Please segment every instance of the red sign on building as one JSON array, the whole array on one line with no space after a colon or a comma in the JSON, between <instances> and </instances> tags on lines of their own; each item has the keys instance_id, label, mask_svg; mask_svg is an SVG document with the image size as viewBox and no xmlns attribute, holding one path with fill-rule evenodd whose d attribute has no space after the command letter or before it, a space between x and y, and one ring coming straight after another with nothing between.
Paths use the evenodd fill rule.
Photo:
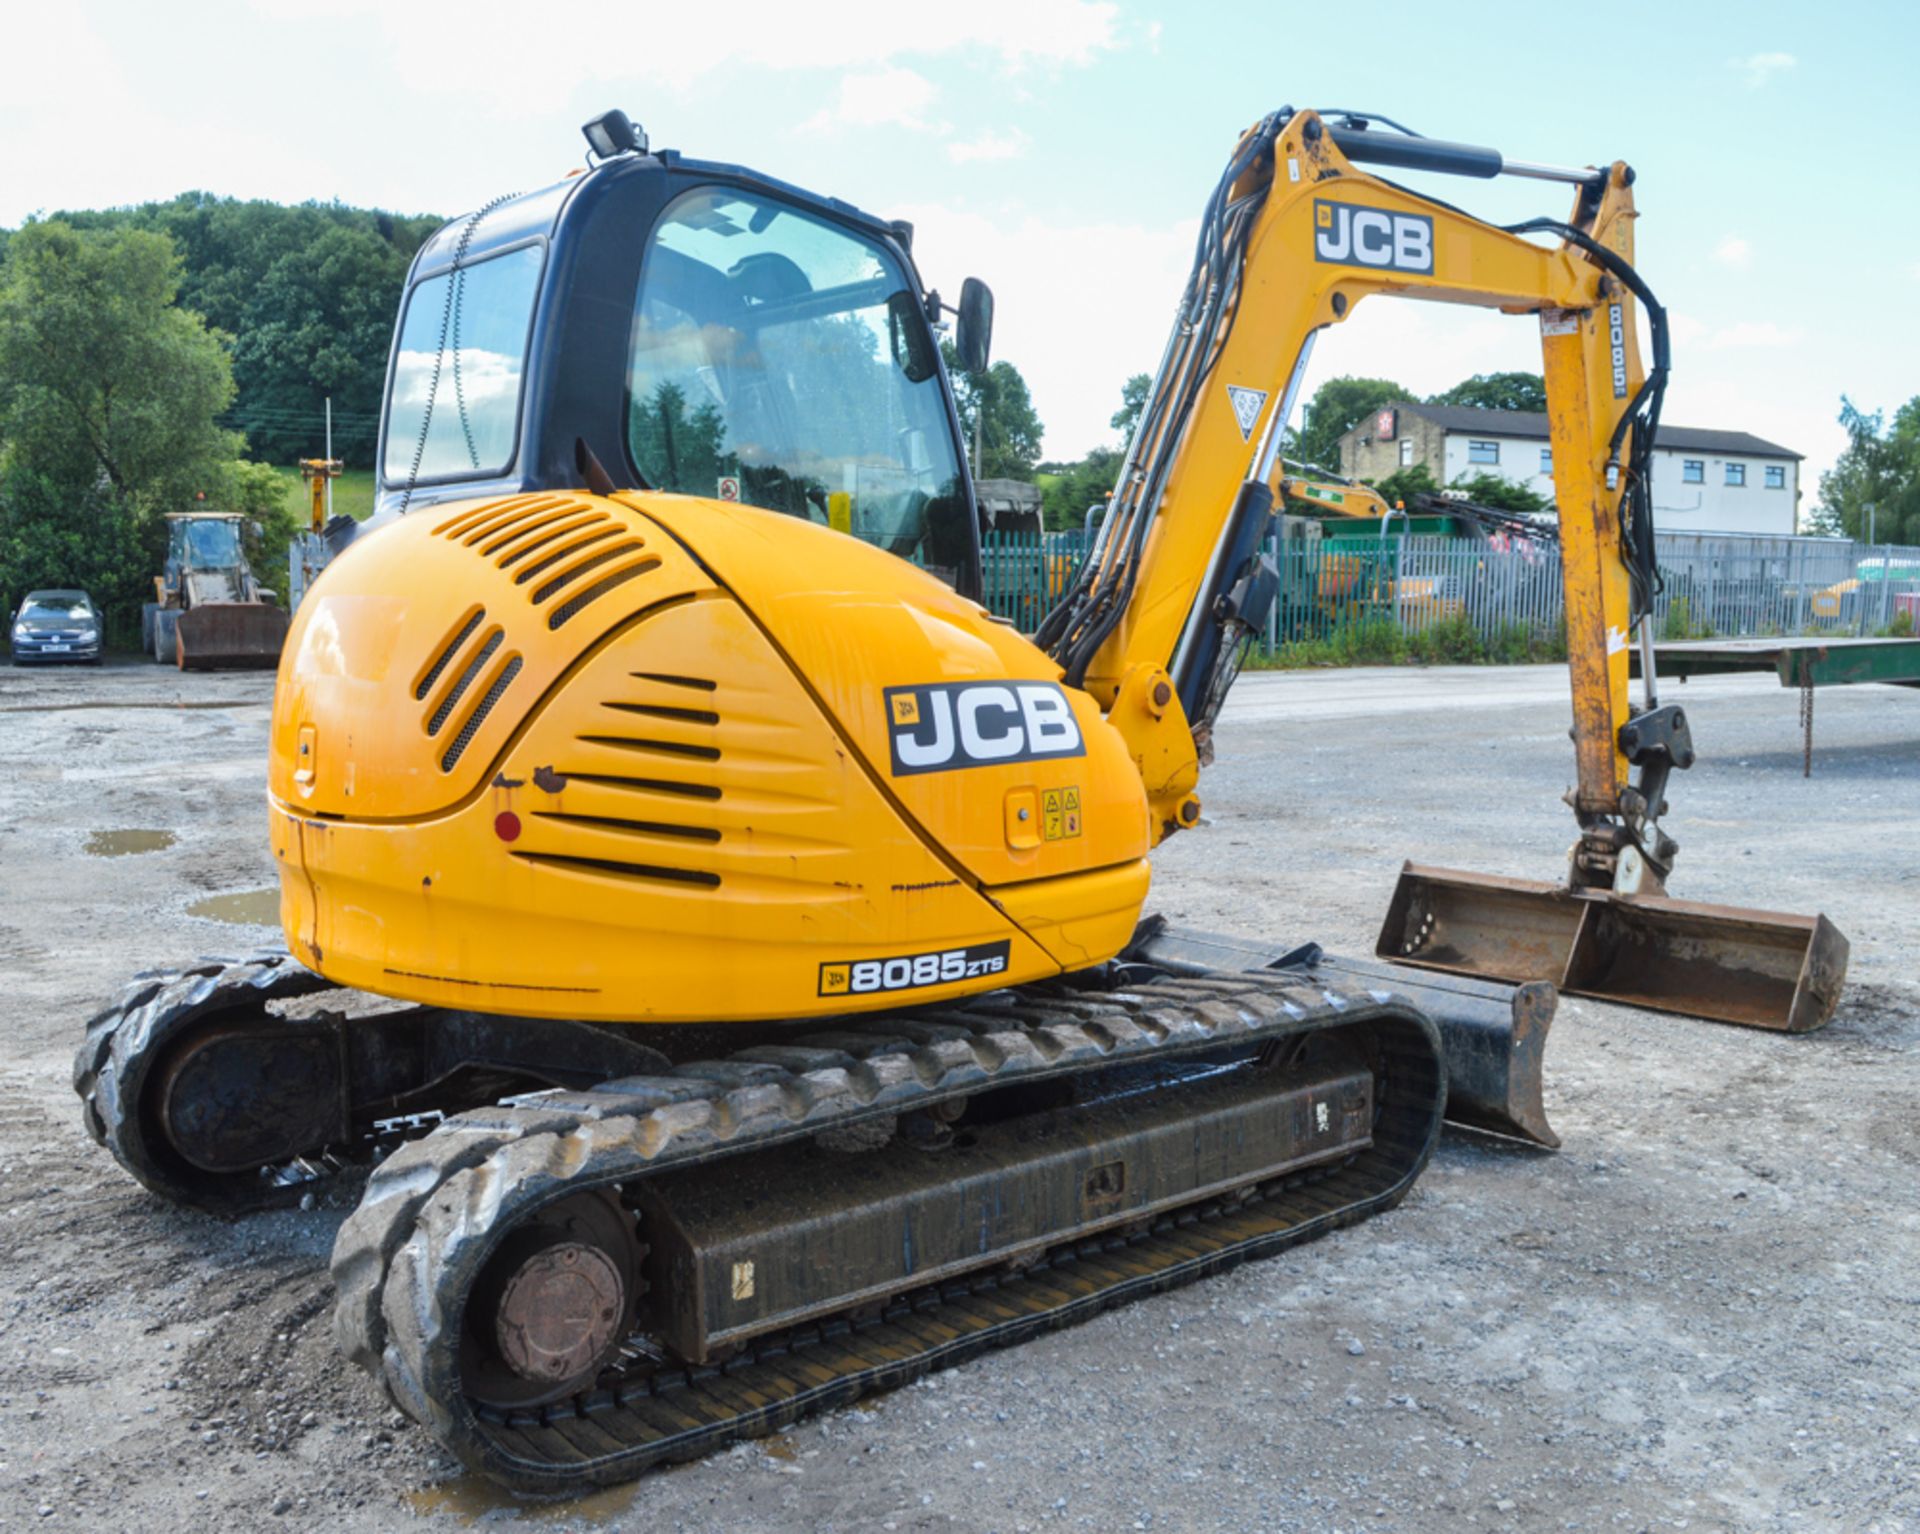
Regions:
<instances>
[{"instance_id":1,"label":"red sign on building","mask_svg":"<svg viewBox=\"0 0 1920 1534\"><path fill-rule=\"evenodd\" d=\"M1392 440L1396 434L1396 411L1392 408L1386 408L1377 412L1375 420L1375 432L1377 440Z\"/></svg>"}]
</instances>

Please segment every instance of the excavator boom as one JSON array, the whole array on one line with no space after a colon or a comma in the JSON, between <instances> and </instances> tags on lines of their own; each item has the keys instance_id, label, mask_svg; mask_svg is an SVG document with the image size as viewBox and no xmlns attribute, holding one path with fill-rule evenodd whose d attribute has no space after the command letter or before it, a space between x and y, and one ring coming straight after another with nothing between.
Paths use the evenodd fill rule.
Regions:
<instances>
[{"instance_id":1,"label":"excavator boom","mask_svg":"<svg viewBox=\"0 0 1920 1534\"><path fill-rule=\"evenodd\" d=\"M1275 577L1260 555L1279 495L1315 501L1312 482L1292 489L1278 454L1316 337L1380 295L1479 307L1529 317L1539 328L1556 494L1570 673L1578 835L1565 888L1407 868L1377 948L1381 958L1518 983L1542 980L1601 996L1775 1028L1818 1026L1830 1016L1845 969L1846 942L1825 920L1728 911L1663 898L1677 846L1661 826L1670 776L1694 760L1686 714L1658 704L1652 680L1640 707L1629 696L1629 650L1637 632L1651 679L1649 614L1656 585L1649 462L1670 362L1665 312L1634 268L1633 171L1623 163L1586 171L1507 165L1500 153L1281 111L1245 134L1202 219L1200 254L1091 559L1038 635L1073 682L1101 698L1145 765L1160 835L1198 821L1197 769L1211 757L1213 725L1246 643L1273 601ZM1471 176L1513 173L1571 184L1570 215L1499 228L1363 170L1368 163ZM1652 368L1641 362L1642 313L1651 327ZM1166 691L1157 711L1140 703Z\"/></svg>"}]
</instances>

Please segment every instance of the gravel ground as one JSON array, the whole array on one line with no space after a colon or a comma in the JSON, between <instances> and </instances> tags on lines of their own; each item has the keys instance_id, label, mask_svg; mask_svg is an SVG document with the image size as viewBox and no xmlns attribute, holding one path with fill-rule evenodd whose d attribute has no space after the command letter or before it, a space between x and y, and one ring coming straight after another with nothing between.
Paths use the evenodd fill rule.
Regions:
<instances>
[{"instance_id":1,"label":"gravel ground","mask_svg":"<svg viewBox=\"0 0 1920 1534\"><path fill-rule=\"evenodd\" d=\"M311 1209L227 1224L170 1210L142 1193L84 1138L67 1074L84 1018L138 967L255 944L270 933L188 914L200 900L269 885L262 793L269 677L204 677L128 663L93 671L0 673L0 976L7 997L0 1067L0 1529L390 1529L1037 1530L1759 1529L1920 1530L1920 1206L1916 1200L1920 913L1920 694L1871 687L1822 693L1814 778L1802 780L1794 697L1763 678L1697 682L1685 689L1703 759L1675 788L1679 896L1829 914L1854 943L1848 997L1824 1034L1788 1039L1582 1001L1563 1002L1547 1058L1547 1109L1567 1144L1553 1156L1453 1133L1399 1211L1306 1248L992 1357L780 1435L582 1502L522 1505L465 1478L332 1353L325 1258L354 1189ZM1401 857L1552 879L1572 828L1556 797L1570 770L1563 674L1548 667L1248 676L1219 732L1221 761L1204 784L1211 827L1162 850L1153 906L1199 926L1367 953ZM97 831L171 831L171 847L110 858L85 850Z\"/></svg>"}]
</instances>

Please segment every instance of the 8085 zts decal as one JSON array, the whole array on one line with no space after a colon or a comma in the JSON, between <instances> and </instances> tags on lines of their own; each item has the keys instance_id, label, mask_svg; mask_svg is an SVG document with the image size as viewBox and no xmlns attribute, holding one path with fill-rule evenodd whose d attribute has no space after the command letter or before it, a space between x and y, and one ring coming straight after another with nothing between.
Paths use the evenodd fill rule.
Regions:
<instances>
[{"instance_id":1,"label":"8085 zts decal","mask_svg":"<svg viewBox=\"0 0 1920 1534\"><path fill-rule=\"evenodd\" d=\"M1003 973L1008 968L1010 941L1001 941L920 954L880 959L832 961L820 965L818 994L822 996L861 995L913 989Z\"/></svg>"},{"instance_id":2,"label":"8085 zts decal","mask_svg":"<svg viewBox=\"0 0 1920 1534\"><path fill-rule=\"evenodd\" d=\"M885 689L892 773L897 777L936 771L1085 756L1085 743L1064 688L1053 682L1013 681L1003 682L916 685Z\"/></svg>"}]
</instances>

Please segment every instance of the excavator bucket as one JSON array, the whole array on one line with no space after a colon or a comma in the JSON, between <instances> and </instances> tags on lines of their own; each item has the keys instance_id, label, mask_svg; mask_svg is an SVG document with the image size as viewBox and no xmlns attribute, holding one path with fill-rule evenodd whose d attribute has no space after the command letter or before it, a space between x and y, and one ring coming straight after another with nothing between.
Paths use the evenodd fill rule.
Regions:
<instances>
[{"instance_id":1,"label":"excavator bucket","mask_svg":"<svg viewBox=\"0 0 1920 1534\"><path fill-rule=\"evenodd\" d=\"M200 604L181 613L177 625L177 661L182 670L249 669L271 669L277 666L289 625L289 615L285 610L262 602Z\"/></svg>"},{"instance_id":2,"label":"excavator bucket","mask_svg":"<svg viewBox=\"0 0 1920 1534\"><path fill-rule=\"evenodd\" d=\"M1808 1032L1829 1022L1843 986L1849 943L1827 919L1642 896L1632 897L1407 863L1401 872L1375 952L1394 963L1515 983L1544 979L1565 992L1707 1019L1788 1032Z\"/></svg>"}]
</instances>

